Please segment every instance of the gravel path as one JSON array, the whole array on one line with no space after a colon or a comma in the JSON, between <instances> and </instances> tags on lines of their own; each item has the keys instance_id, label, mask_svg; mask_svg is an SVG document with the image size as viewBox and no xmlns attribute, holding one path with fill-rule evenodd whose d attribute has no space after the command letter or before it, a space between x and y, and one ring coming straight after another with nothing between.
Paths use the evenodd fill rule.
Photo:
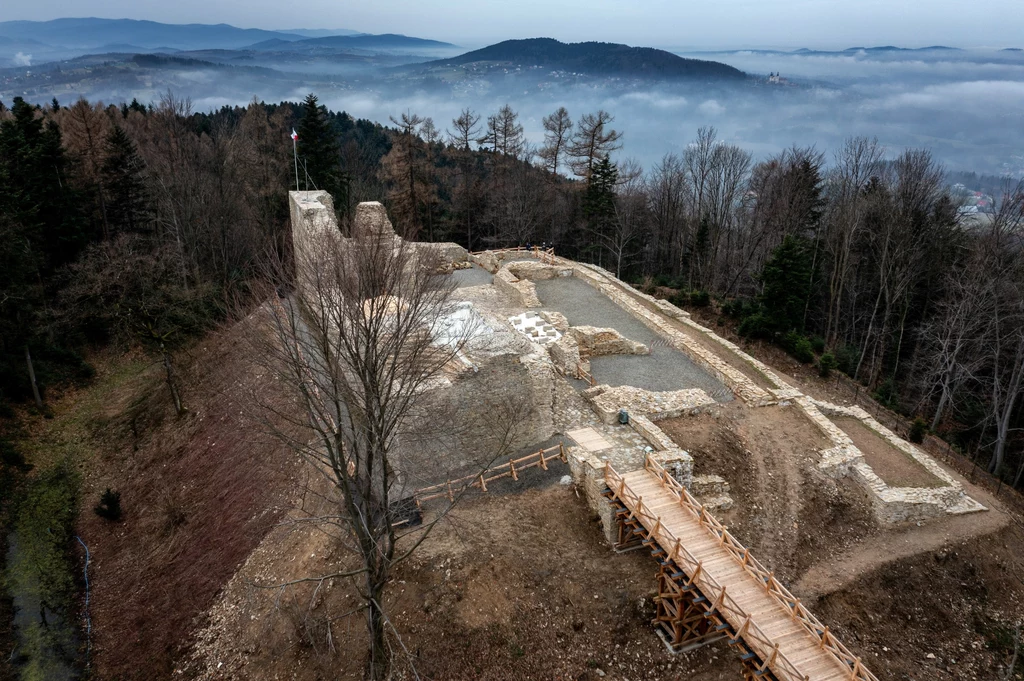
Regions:
<instances>
[{"instance_id":1,"label":"gravel path","mask_svg":"<svg viewBox=\"0 0 1024 681\"><path fill-rule=\"evenodd\" d=\"M493 275L483 268L475 264L470 269L454 270L452 273L456 288L468 287L482 285L488 285L492 283Z\"/></svg>"},{"instance_id":2,"label":"gravel path","mask_svg":"<svg viewBox=\"0 0 1024 681\"><path fill-rule=\"evenodd\" d=\"M654 391L667 391L691 388L701 388L717 401L729 401L733 399L731 391L715 378L696 365L683 353L667 345L666 340L586 283L572 276L535 282L542 308L563 313L571 325L578 326L584 325L614 328L627 338L648 345L651 355L621 355L598 357L591 360L592 372L597 382L614 386L628 385Z\"/></svg>"}]
</instances>

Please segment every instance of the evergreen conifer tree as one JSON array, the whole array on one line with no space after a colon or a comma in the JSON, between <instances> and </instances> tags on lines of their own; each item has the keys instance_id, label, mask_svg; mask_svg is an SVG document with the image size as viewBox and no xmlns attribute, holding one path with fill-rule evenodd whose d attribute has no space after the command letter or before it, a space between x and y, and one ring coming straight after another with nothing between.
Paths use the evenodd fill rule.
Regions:
<instances>
[{"instance_id":1,"label":"evergreen conifer tree","mask_svg":"<svg viewBox=\"0 0 1024 681\"><path fill-rule=\"evenodd\" d=\"M112 234L128 232L138 233L148 230L150 214L149 199L143 178L144 164L135 144L125 131L119 126L115 125L107 137L105 150L106 156L101 169L104 188L108 198L107 215Z\"/></svg>"},{"instance_id":2,"label":"evergreen conifer tree","mask_svg":"<svg viewBox=\"0 0 1024 681\"><path fill-rule=\"evenodd\" d=\"M348 208L347 185L341 169L339 139L325 107L318 104L318 98L312 93L305 98L302 110L302 117L298 129L298 148L300 171L300 189L305 186L306 179L301 176L303 167L310 183L319 189L328 191L331 195L337 210L344 211Z\"/></svg>"},{"instance_id":3,"label":"evergreen conifer tree","mask_svg":"<svg viewBox=\"0 0 1024 681\"><path fill-rule=\"evenodd\" d=\"M605 156L594 168L587 182L582 205L582 210L591 230L603 235L608 233L615 218L615 187L618 177L617 167Z\"/></svg>"},{"instance_id":4,"label":"evergreen conifer tree","mask_svg":"<svg viewBox=\"0 0 1024 681\"><path fill-rule=\"evenodd\" d=\"M810 294L810 278L812 266L812 253L807 239L799 236L788 235L765 264L760 276L763 287L761 299L768 321L776 332L803 331L803 320L808 298Z\"/></svg>"}]
</instances>

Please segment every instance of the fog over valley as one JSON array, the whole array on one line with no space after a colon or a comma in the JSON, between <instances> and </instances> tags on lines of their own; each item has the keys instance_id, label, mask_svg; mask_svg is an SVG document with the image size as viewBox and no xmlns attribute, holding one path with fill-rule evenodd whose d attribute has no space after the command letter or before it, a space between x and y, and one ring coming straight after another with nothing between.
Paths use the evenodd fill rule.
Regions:
<instances>
[{"instance_id":1,"label":"fog over valley","mask_svg":"<svg viewBox=\"0 0 1024 681\"><path fill-rule=\"evenodd\" d=\"M441 130L465 107L487 115L508 102L519 112L529 143L542 142L541 118L562 105L574 116L600 109L610 112L625 139L619 157L635 159L646 167L689 144L699 126L715 125L721 138L763 157L795 145L832 151L850 136L872 136L893 153L909 147L926 147L950 169L1020 175L1024 169L1024 52L1015 49L855 48L840 51L772 50L673 52L682 57L736 68L747 76L732 79L721 71L680 74L643 68L650 55L600 70L591 60L540 61L521 46L535 41L516 41L502 52L482 52L457 64L441 62L468 51L454 43L386 34L373 36L344 30L259 31L220 26L173 27L160 24L90 20L88 25L17 22L0 23L0 100L9 105L15 95L43 105L55 98L67 105L80 97L114 103L135 99L150 104L168 92L190 100L198 111L259 101L297 101L314 91L329 108L383 123L405 111L431 118Z\"/></svg>"}]
</instances>

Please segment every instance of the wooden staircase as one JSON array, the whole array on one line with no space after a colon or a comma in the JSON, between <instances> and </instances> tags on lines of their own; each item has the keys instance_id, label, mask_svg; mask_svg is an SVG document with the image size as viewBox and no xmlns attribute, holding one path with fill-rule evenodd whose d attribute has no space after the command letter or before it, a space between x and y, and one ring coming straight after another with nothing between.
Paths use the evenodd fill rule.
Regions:
<instances>
[{"instance_id":1,"label":"wooden staircase","mask_svg":"<svg viewBox=\"0 0 1024 681\"><path fill-rule=\"evenodd\" d=\"M620 475L608 464L605 495L613 504L619 531L617 548L646 547L659 562L657 613L654 622L667 645L678 651L724 636L736 647L743 662L745 679L774 679L781 681L878 681L874 675L758 561L657 462L648 456L643 469Z\"/></svg>"}]
</instances>

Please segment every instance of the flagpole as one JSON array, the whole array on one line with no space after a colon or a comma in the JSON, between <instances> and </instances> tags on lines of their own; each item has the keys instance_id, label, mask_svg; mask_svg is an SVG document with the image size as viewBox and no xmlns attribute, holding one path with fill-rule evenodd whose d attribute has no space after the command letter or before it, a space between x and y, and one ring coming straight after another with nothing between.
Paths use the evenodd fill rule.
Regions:
<instances>
[{"instance_id":1,"label":"flagpole","mask_svg":"<svg viewBox=\"0 0 1024 681\"><path fill-rule=\"evenodd\" d=\"M298 137L293 130L292 138L293 142L293 152L295 167L296 191L300 191L298 170L297 161L297 139Z\"/></svg>"}]
</instances>

